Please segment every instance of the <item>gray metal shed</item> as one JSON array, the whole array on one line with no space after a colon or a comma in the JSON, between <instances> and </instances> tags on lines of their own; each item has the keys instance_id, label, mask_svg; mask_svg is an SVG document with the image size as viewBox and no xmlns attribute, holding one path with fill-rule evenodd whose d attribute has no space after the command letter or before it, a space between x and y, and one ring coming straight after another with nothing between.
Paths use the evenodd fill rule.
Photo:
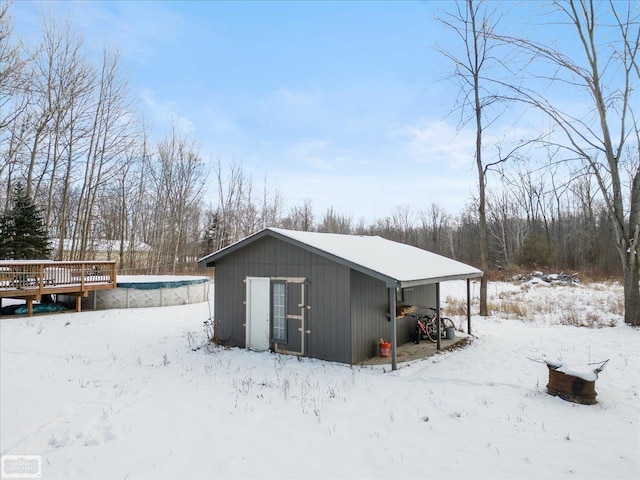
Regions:
<instances>
[{"instance_id":1,"label":"gray metal shed","mask_svg":"<svg viewBox=\"0 0 640 480\"><path fill-rule=\"evenodd\" d=\"M443 281L465 279L481 277L483 272L473 267L421 249L378 237L304 232L268 228L198 260L200 266L215 267L215 285L214 316L219 340L234 346L299 355L350 364L354 364L376 355L379 338L392 338L392 368L396 368L396 346L411 340L415 322L388 314L395 311L398 300L410 305L439 306L439 284Z\"/></svg>"}]
</instances>

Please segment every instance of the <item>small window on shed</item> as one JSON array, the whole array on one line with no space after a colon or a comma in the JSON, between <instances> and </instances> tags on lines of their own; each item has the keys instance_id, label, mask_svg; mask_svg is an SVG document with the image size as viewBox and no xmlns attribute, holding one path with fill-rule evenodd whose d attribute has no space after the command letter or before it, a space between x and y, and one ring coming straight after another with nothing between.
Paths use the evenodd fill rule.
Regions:
<instances>
[{"instance_id":1,"label":"small window on shed","mask_svg":"<svg viewBox=\"0 0 640 480\"><path fill-rule=\"evenodd\" d=\"M286 283L282 282L272 282L272 330L273 340L279 342L286 342L287 338L286 304Z\"/></svg>"}]
</instances>

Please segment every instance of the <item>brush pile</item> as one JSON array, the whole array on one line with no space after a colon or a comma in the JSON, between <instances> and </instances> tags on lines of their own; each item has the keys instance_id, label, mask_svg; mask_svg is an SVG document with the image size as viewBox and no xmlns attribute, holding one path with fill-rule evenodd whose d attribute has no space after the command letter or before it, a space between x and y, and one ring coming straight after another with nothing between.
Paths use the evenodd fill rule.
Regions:
<instances>
[{"instance_id":1,"label":"brush pile","mask_svg":"<svg viewBox=\"0 0 640 480\"><path fill-rule=\"evenodd\" d=\"M541 271L535 271L528 275L514 275L511 279L515 282L519 282L524 283L528 282L537 283L543 282L549 284L581 284L577 273L571 274L566 274L562 272L561 273L545 274Z\"/></svg>"}]
</instances>

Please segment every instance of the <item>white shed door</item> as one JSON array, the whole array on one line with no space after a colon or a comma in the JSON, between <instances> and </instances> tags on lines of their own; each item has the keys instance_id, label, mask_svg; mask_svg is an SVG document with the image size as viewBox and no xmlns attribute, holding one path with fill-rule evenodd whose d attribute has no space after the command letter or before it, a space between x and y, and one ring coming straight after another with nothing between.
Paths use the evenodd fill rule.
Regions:
<instances>
[{"instance_id":1,"label":"white shed door","mask_svg":"<svg viewBox=\"0 0 640 480\"><path fill-rule=\"evenodd\" d=\"M257 351L264 351L269 349L270 317L270 282L269 278L252 277L247 277L246 300L246 348Z\"/></svg>"}]
</instances>

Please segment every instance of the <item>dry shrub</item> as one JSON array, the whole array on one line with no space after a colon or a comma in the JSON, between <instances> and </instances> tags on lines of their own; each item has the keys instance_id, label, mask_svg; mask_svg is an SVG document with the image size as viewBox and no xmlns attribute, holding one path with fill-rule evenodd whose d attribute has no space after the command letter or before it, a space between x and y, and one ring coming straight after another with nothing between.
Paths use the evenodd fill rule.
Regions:
<instances>
[{"instance_id":1,"label":"dry shrub","mask_svg":"<svg viewBox=\"0 0 640 480\"><path fill-rule=\"evenodd\" d=\"M564 314L560 323L566 325L570 325L579 327L594 328L612 327L616 325L616 319L603 312L595 311L588 311L581 315L573 309L569 309Z\"/></svg>"},{"instance_id":2,"label":"dry shrub","mask_svg":"<svg viewBox=\"0 0 640 480\"><path fill-rule=\"evenodd\" d=\"M503 291L497 292L489 297L493 296L502 301L524 300L526 297L525 293L530 290L531 286L527 284L528 285L521 285L517 290L513 290Z\"/></svg>"},{"instance_id":3,"label":"dry shrub","mask_svg":"<svg viewBox=\"0 0 640 480\"><path fill-rule=\"evenodd\" d=\"M466 316L467 312L467 305L466 300L460 299L456 299L450 296L447 296L445 304L443 308L443 315L448 317L455 316Z\"/></svg>"},{"instance_id":4,"label":"dry shrub","mask_svg":"<svg viewBox=\"0 0 640 480\"><path fill-rule=\"evenodd\" d=\"M583 324L578 314L573 310L567 310L563 316L560 323L564 325L583 326Z\"/></svg>"},{"instance_id":5,"label":"dry shrub","mask_svg":"<svg viewBox=\"0 0 640 480\"><path fill-rule=\"evenodd\" d=\"M613 275L600 272L595 269L584 269L580 271L579 277L582 282L586 284L589 283L605 282L609 283L614 282L621 277L622 273L615 274Z\"/></svg>"},{"instance_id":6,"label":"dry shrub","mask_svg":"<svg viewBox=\"0 0 640 480\"><path fill-rule=\"evenodd\" d=\"M624 296L616 296L616 297L612 299L609 303L609 312L610 312L616 315L624 316Z\"/></svg>"},{"instance_id":7,"label":"dry shrub","mask_svg":"<svg viewBox=\"0 0 640 480\"><path fill-rule=\"evenodd\" d=\"M561 283L550 285L540 286L525 284L502 291L499 286L489 284L487 305L490 315L507 319L526 321L543 321L558 324L595 328L614 326L619 322L624 313L624 296L620 282L598 282L600 283L578 285ZM450 317L466 317L466 298L455 298L448 296L443 306L443 315ZM478 313L478 298L473 298L471 308L474 315Z\"/></svg>"},{"instance_id":8,"label":"dry shrub","mask_svg":"<svg viewBox=\"0 0 640 480\"><path fill-rule=\"evenodd\" d=\"M512 302L507 302L503 303L503 311L508 315L512 317L520 319L525 318L528 314L528 309L527 305L523 302L519 301L514 301Z\"/></svg>"},{"instance_id":9,"label":"dry shrub","mask_svg":"<svg viewBox=\"0 0 640 480\"><path fill-rule=\"evenodd\" d=\"M592 311L586 313L584 318L583 325L591 328L597 328L601 326L606 320L601 313L597 313Z\"/></svg>"},{"instance_id":10,"label":"dry shrub","mask_svg":"<svg viewBox=\"0 0 640 480\"><path fill-rule=\"evenodd\" d=\"M490 269L487 273L487 278L489 282L496 281L507 282L511 281L514 276L519 275L525 275L530 273L530 269L514 265L513 265L498 269Z\"/></svg>"},{"instance_id":11,"label":"dry shrub","mask_svg":"<svg viewBox=\"0 0 640 480\"><path fill-rule=\"evenodd\" d=\"M505 316L506 318L517 319L525 319L528 314L528 307L525 302L511 298L511 299L505 297L505 300L496 302L497 301L488 301L487 306L490 313L500 316Z\"/></svg>"}]
</instances>

